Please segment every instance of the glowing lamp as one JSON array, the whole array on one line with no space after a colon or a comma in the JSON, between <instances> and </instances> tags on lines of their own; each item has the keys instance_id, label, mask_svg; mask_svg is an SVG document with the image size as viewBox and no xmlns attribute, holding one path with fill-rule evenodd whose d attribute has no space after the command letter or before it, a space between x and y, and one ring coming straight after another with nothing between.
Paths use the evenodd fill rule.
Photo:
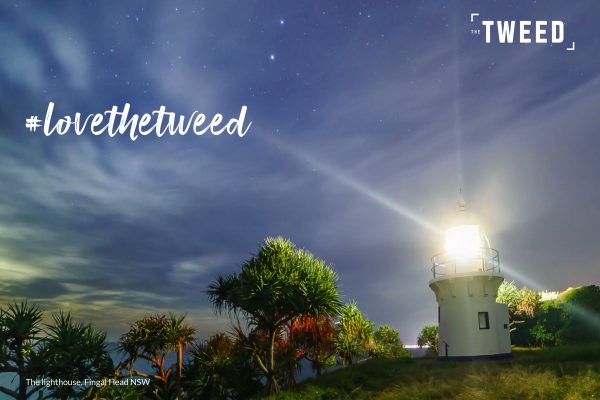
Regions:
<instances>
[{"instance_id":1,"label":"glowing lamp","mask_svg":"<svg viewBox=\"0 0 600 400\"><path fill-rule=\"evenodd\" d=\"M458 258L468 258L478 253L482 247L482 242L479 227L478 225L461 225L446 230L445 251L447 255Z\"/></svg>"}]
</instances>

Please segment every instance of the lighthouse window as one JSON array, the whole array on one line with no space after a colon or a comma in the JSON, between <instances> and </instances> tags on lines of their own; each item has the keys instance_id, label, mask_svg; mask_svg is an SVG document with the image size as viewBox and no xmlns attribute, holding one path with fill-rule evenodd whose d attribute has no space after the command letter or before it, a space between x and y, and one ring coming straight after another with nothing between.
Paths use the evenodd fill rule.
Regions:
<instances>
[{"instance_id":1,"label":"lighthouse window","mask_svg":"<svg viewBox=\"0 0 600 400\"><path fill-rule=\"evenodd\" d=\"M479 325L479 329L489 329L489 317L488 312L479 312L478 315Z\"/></svg>"}]
</instances>

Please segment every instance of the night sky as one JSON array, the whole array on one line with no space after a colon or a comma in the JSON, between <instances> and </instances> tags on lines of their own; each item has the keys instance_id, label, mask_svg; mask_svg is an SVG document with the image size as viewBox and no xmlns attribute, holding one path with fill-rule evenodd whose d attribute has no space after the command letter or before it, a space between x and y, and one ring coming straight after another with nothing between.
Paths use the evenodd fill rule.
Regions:
<instances>
[{"instance_id":1,"label":"night sky","mask_svg":"<svg viewBox=\"0 0 600 400\"><path fill-rule=\"evenodd\" d=\"M218 275L234 272L266 236L283 235L335 266L346 301L354 299L371 320L398 328L405 343L415 343L419 328L437 320L436 301L428 286L430 257L443 249L443 231L455 213L461 184L467 205L500 253L501 269L509 279L536 289L558 290L600 282L600 130L600 1L514 1L495 2L383 1L325 1L303 2L263 1L136 1L0 2L0 303L27 297L49 311L65 309L107 331L112 340L125 331L129 323L154 312L187 312L200 337L228 328L228 318L215 316L204 291ZM136 113L150 112L162 105L177 113L197 111L235 116L245 104L252 126L244 138L229 135L130 138L71 134L51 137L25 129L25 117L44 114L49 101L56 102L55 115L99 113L128 101ZM483 37L471 35L470 12L492 19L564 20L565 44L486 44ZM574 40L576 51L564 50Z\"/></svg>"}]
</instances>

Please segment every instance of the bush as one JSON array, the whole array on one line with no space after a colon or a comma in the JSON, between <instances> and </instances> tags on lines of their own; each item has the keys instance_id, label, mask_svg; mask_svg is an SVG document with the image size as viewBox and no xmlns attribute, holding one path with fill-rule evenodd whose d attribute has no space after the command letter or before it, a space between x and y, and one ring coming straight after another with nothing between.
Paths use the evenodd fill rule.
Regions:
<instances>
[{"instance_id":1,"label":"bush","mask_svg":"<svg viewBox=\"0 0 600 400\"><path fill-rule=\"evenodd\" d=\"M563 300L563 311L564 323L559 332L560 337L564 343L578 343L600 341L600 287L593 285L573 289L569 289L561 294L560 298Z\"/></svg>"},{"instance_id":2,"label":"bush","mask_svg":"<svg viewBox=\"0 0 600 400\"><path fill-rule=\"evenodd\" d=\"M236 399L247 398L257 393L263 387L260 383L257 370L251 363L251 355L244 350L238 341L234 341L227 335L223 333L218 333L205 341L195 345L192 350L192 359L184 368L184 387L190 398L199 399Z\"/></svg>"},{"instance_id":3,"label":"bush","mask_svg":"<svg viewBox=\"0 0 600 400\"><path fill-rule=\"evenodd\" d=\"M432 355L437 355L438 353L439 329L437 325L430 325L424 327L421 331L417 339L417 343L421 348L424 346L429 346L430 349L429 354Z\"/></svg>"},{"instance_id":4,"label":"bush","mask_svg":"<svg viewBox=\"0 0 600 400\"><path fill-rule=\"evenodd\" d=\"M504 302L508 304L511 321L511 341L513 345L524 346L534 345L543 347L564 344L570 344L600 341L600 287L593 285L576 288L570 288L560 294L557 299L538 303L539 295L526 288L517 293L515 284L509 283L504 285L498 297L498 302Z\"/></svg>"},{"instance_id":5,"label":"bush","mask_svg":"<svg viewBox=\"0 0 600 400\"><path fill-rule=\"evenodd\" d=\"M394 358L411 357L410 351L404 348L404 346L399 336L399 332L395 329L386 325L382 325L374 333L375 346L371 354L372 357L379 358Z\"/></svg>"},{"instance_id":6,"label":"bush","mask_svg":"<svg viewBox=\"0 0 600 400\"><path fill-rule=\"evenodd\" d=\"M563 311L559 302L555 300L542 302L536 318L531 320L534 324L529 330L532 340L525 344L533 344L544 347L545 346L554 346L561 343L559 331L564 324Z\"/></svg>"}]
</instances>

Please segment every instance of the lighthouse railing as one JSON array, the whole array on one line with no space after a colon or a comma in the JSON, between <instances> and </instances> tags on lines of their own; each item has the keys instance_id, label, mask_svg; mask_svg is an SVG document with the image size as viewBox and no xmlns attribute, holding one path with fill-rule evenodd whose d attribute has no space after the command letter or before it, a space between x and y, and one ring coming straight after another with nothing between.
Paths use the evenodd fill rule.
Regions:
<instances>
[{"instance_id":1,"label":"lighthouse railing","mask_svg":"<svg viewBox=\"0 0 600 400\"><path fill-rule=\"evenodd\" d=\"M468 272L490 272L488 273L500 272L499 253L496 249L490 248L483 248L466 255L458 256L446 253L441 253L432 257L432 268L433 278L459 273Z\"/></svg>"}]
</instances>

